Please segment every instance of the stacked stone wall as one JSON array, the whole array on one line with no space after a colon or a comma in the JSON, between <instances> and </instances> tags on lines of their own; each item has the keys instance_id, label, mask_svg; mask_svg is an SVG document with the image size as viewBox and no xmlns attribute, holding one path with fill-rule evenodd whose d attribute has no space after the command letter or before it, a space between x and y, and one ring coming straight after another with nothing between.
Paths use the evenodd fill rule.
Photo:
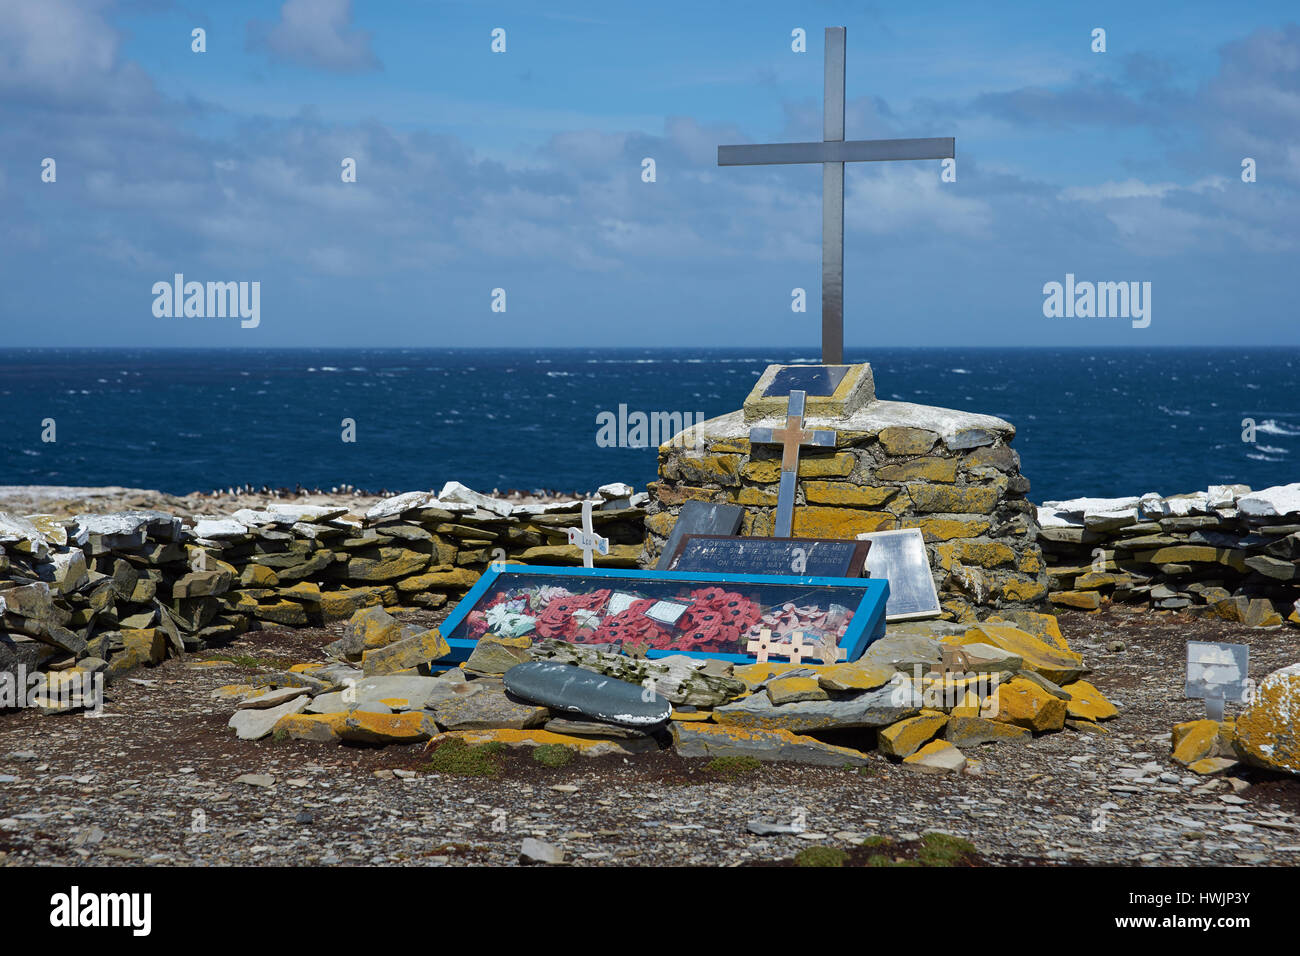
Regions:
<instances>
[{"instance_id":1,"label":"stacked stone wall","mask_svg":"<svg viewBox=\"0 0 1300 956\"><path fill-rule=\"evenodd\" d=\"M580 502L517 506L466 491L465 501L444 501L421 491L382 501L358 517L343 507L272 505L265 511L244 509L226 517L183 517L156 511L132 511L59 519L46 515L20 516L0 513L0 671L59 669L90 659L93 667L105 664L110 674L229 640L249 630L269 626L317 626L348 619L358 609L378 604L390 609L437 609L462 597L492 561L569 566L582 563L581 552L567 544L567 528L581 526ZM592 522L597 533L611 540L608 556L594 555L597 565L636 568L642 550L644 494L598 500Z\"/></svg>"},{"instance_id":2,"label":"stacked stone wall","mask_svg":"<svg viewBox=\"0 0 1300 956\"><path fill-rule=\"evenodd\" d=\"M866 532L914 528L922 530L945 618L969 622L1002 608L1029 608L1041 603L1048 593L1048 578L1038 542L1035 508L1026 498L1030 483L1020 472L1019 455L1009 446L1015 430L1002 420L978 416L987 427L951 429L914 427L904 424L859 428L857 418L846 427L832 420L811 422L809 427L836 426L835 448L803 448L799 464L793 532L796 537L851 538ZM781 462L779 446L756 445L734 434L740 429L739 414L707 423L660 448L658 482L651 485L646 521L646 554L653 561L661 552L684 502L691 500L737 504L746 508L740 534L767 537L773 533ZM893 410L922 408L882 402Z\"/></svg>"},{"instance_id":3,"label":"stacked stone wall","mask_svg":"<svg viewBox=\"0 0 1300 956\"><path fill-rule=\"evenodd\" d=\"M1300 623L1300 483L1253 492L1245 485L1215 486L1204 492L1163 497L1157 494L1117 499L1083 499L1045 503L1039 510L1041 544L1048 563L1051 602L1059 606L1094 610L1110 602L1147 605L1159 610L1182 611L1257 626Z\"/></svg>"}]
</instances>

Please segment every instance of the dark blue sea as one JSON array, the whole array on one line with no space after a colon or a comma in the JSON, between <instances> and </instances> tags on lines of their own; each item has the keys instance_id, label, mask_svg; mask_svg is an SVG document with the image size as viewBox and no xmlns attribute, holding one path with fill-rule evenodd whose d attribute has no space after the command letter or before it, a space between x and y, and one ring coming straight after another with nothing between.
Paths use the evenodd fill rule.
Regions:
<instances>
[{"instance_id":1,"label":"dark blue sea","mask_svg":"<svg viewBox=\"0 0 1300 956\"><path fill-rule=\"evenodd\" d=\"M640 490L656 476L656 449L599 446L596 417L602 412L681 412L711 416L737 409L767 363L817 362L807 350L194 350L0 350L0 484L122 485L182 493L241 484L327 488L345 483L369 490L437 489L452 478L480 490L590 490L607 481L627 481ZM1188 492L1216 483L1243 482L1258 488L1300 479L1300 349L1059 350L1053 349L850 349L845 360L872 362L879 397L994 414L1018 426L1015 442L1036 501L1082 496ZM342 442L343 419L355 421L355 443ZM54 419L55 442L42 442L45 419ZM1254 420L1254 442L1243 441L1243 419Z\"/></svg>"}]
</instances>

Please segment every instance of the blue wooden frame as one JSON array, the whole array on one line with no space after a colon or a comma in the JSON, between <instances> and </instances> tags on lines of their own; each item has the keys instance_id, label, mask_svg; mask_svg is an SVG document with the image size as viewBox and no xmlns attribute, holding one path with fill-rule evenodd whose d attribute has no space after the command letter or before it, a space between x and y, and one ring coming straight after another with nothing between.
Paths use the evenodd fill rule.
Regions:
<instances>
[{"instance_id":1,"label":"blue wooden frame","mask_svg":"<svg viewBox=\"0 0 1300 956\"><path fill-rule=\"evenodd\" d=\"M883 636L889 587L886 579L769 575L749 575L647 570L524 565L507 564L501 567L490 566L439 627L452 652L440 661L459 662L467 659L477 643L474 639L448 637L460 625L502 573L561 577L584 577L736 585L783 585L867 590L854 609L854 617L838 645L847 651L846 661L856 660L872 642ZM754 656L747 654L690 652L688 656L729 661L744 664L754 662ZM646 655L651 658L659 658L687 652L652 649Z\"/></svg>"}]
</instances>

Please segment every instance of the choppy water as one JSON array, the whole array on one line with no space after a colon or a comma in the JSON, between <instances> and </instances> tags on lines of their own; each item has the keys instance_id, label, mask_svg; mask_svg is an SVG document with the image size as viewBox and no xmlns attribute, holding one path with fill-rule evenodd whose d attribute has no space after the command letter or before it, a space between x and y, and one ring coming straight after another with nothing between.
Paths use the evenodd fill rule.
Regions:
<instances>
[{"instance_id":1,"label":"choppy water","mask_svg":"<svg viewBox=\"0 0 1300 956\"><path fill-rule=\"evenodd\" d=\"M597 415L626 404L628 411L720 414L737 408L767 363L817 362L815 353L789 350L208 350L0 350L0 484L128 485L179 493L238 484L325 487L346 483L370 489L435 489L453 478L476 488L588 490L605 481L623 480L642 488L655 477L656 450L598 446ZM1235 480L1261 487L1300 479L1300 348L1247 350L911 349L850 350L845 360L872 362L879 397L965 409L1004 417L1019 428L1015 444L1037 501L1077 496L1185 492ZM344 418L355 419L356 443L341 441ZM54 419L56 442L41 442L43 420ZM1255 421L1255 442L1243 442L1243 418Z\"/></svg>"}]
</instances>

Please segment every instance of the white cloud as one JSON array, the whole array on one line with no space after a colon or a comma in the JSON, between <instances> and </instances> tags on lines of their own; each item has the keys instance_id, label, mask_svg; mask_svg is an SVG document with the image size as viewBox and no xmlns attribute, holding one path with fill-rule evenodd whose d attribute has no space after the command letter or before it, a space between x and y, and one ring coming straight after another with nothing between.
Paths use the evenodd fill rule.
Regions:
<instances>
[{"instance_id":1,"label":"white cloud","mask_svg":"<svg viewBox=\"0 0 1300 956\"><path fill-rule=\"evenodd\" d=\"M248 29L250 47L266 50L274 57L296 64L341 73L359 72L379 68L381 64L372 49L369 31L358 30L351 23L351 0L286 0L281 10L279 22L272 25L259 20L250 22Z\"/></svg>"}]
</instances>

